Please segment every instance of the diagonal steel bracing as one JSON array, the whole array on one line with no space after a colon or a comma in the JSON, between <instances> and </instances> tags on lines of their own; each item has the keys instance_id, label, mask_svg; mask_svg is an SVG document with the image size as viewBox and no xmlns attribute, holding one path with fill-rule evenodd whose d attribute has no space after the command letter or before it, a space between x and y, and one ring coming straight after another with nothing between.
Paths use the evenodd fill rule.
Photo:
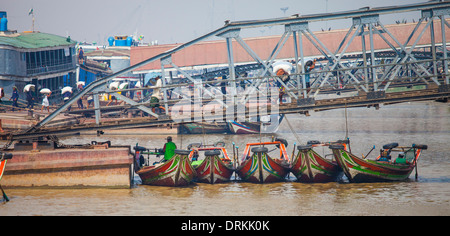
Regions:
<instances>
[{"instance_id":1,"label":"diagonal steel bracing","mask_svg":"<svg viewBox=\"0 0 450 236\"><path fill-rule=\"evenodd\" d=\"M258 75L263 76L267 75L274 76L269 66L273 63L273 61L277 56L285 44L291 33L290 31L285 31L284 33L278 42L275 46L266 62L262 62L259 58L260 64L261 62L264 68L260 74ZM265 79L253 80L252 83L249 88L245 91L244 96L245 97L242 97L240 102L243 104L247 103L250 98L250 96L248 95L254 94L261 84L268 81L268 78L263 78ZM243 46L244 48L252 57L257 56L243 40L242 39L242 43L246 46ZM285 84L280 80L276 77L273 78L278 79L285 88L288 89L287 85ZM289 91L289 95L296 98L296 95ZM249 49L251 50L246 50Z\"/></svg>"},{"instance_id":2,"label":"diagonal steel bracing","mask_svg":"<svg viewBox=\"0 0 450 236\"><path fill-rule=\"evenodd\" d=\"M190 46L214 37L223 37L226 41L229 72L230 76L228 80L234 90L231 94L233 101L239 100L241 105L247 103L251 96L263 84L271 78L281 82L271 71L272 63L280 54L282 48L286 47L286 43L292 34L294 43L291 49L296 64L301 60L301 70L295 65L294 80L298 85L294 89L282 82L290 97L295 99L304 98L312 94L314 98L320 93L331 87L338 88L338 84L342 83L344 87L354 87L365 92L374 91L385 91L395 83L404 79L397 76L403 67L418 76L407 80L436 84L444 91L449 87L449 79L446 34L450 26L444 17L450 15L450 1L435 1L401 6L359 9L351 11L306 15L302 16L296 15L288 17L274 19L232 22L228 22L222 27L163 53L156 55L104 78L95 81L28 131L33 132L45 125L87 93L102 93L108 90L104 87L110 80L129 72L154 61L160 61L163 81L164 104L167 116L170 108L166 90L178 85L166 84L165 77L165 66L170 65L186 77L194 86L198 81L172 62L172 55ZM267 59L263 60L239 35L242 30L252 28L273 26L275 25L284 26L285 30ZM256 78L244 78L252 81L244 94L236 94L236 74L232 39L237 41L253 59L257 63L263 66ZM352 19L352 24L334 52L309 29L309 22L338 20L339 19ZM380 22L379 15L393 13L419 11L423 14L404 43L400 42L388 28ZM320 53L326 61L322 71L311 71L311 91L306 90L304 64L305 48L305 42L310 42ZM379 63L374 47L375 35L379 36L388 46L389 50L395 54L392 63L384 64ZM431 58L426 60L413 54L428 29L430 33ZM360 37L362 46L359 56L355 60L345 58L350 45L356 42L357 35ZM138 104L130 100L122 99L126 102L156 117L147 107ZM94 99L95 111L97 124L99 124L101 114L98 99ZM435 30L440 28L443 41L436 42ZM209 90L200 85L203 94L216 98ZM443 46L443 53L438 55L437 50L439 43ZM223 107L228 107L221 99L217 98ZM440 22L440 27L434 25L435 20ZM438 74L440 70L444 71L443 75ZM370 42L366 46L367 36ZM344 76L341 81L339 74ZM238 104L234 101L231 105ZM379 76L378 72L384 73Z\"/></svg>"},{"instance_id":3,"label":"diagonal steel bracing","mask_svg":"<svg viewBox=\"0 0 450 236\"><path fill-rule=\"evenodd\" d=\"M348 47L353 41L358 32L361 28L361 25L356 26L356 29L349 41L346 43L344 48L339 54L339 52L342 47L355 26L356 25L352 25L337 49L334 54L332 54L331 58L327 56L328 60L326 67L329 72L326 73L324 78L318 78L313 84L313 85L319 82L320 82L320 84L314 95L315 97L319 92L321 87L327 82L329 78L332 74L331 70L332 71L339 65L340 65L345 68L341 63L342 56L344 55ZM350 71L346 70L345 73L349 75L355 82L355 83L359 84L360 82ZM365 90L365 87L361 85L361 89ZM322 53L326 53L322 50L321 51ZM327 49L330 54L331 55L330 51ZM316 43L315 45L317 47L318 47ZM331 63L331 68L330 66Z\"/></svg>"},{"instance_id":4,"label":"diagonal steel bracing","mask_svg":"<svg viewBox=\"0 0 450 236\"><path fill-rule=\"evenodd\" d=\"M345 69L349 69L341 62L340 58L342 57L337 58L336 55L331 52L324 44L324 43L319 40L312 31L309 28L305 30L302 30L303 33L310 42L328 59L329 63L333 64L330 70L334 70L338 64L341 68ZM316 90L314 94L314 98L319 93L320 89L325 83L331 74L332 73L328 72L325 78L326 79L323 79L321 83ZM356 84L360 83L358 79L348 70L345 70L344 73L348 75L353 79ZM360 87L364 90L366 89L362 86ZM316 82L316 80L313 84L313 86ZM344 53L342 51L341 55ZM351 43L352 39L351 41L349 43Z\"/></svg>"}]
</instances>

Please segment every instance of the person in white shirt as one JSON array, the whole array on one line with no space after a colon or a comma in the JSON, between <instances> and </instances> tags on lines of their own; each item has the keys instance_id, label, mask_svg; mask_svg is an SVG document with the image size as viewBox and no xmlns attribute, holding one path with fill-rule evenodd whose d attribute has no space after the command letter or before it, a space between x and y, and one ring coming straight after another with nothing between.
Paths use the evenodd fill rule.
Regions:
<instances>
[{"instance_id":1,"label":"person in white shirt","mask_svg":"<svg viewBox=\"0 0 450 236\"><path fill-rule=\"evenodd\" d=\"M151 103L150 106L151 107L153 112L155 113L156 108L161 108L159 104L159 102L161 98L161 91L162 83L160 75L155 78L156 82L155 84L156 85L149 87L153 89L153 94L152 92L150 103Z\"/></svg>"},{"instance_id":2,"label":"person in white shirt","mask_svg":"<svg viewBox=\"0 0 450 236\"><path fill-rule=\"evenodd\" d=\"M46 108L49 113L49 104L50 106L48 98L50 97L50 94L44 94L44 96L42 104L41 111L43 111L44 107Z\"/></svg>"}]
</instances>

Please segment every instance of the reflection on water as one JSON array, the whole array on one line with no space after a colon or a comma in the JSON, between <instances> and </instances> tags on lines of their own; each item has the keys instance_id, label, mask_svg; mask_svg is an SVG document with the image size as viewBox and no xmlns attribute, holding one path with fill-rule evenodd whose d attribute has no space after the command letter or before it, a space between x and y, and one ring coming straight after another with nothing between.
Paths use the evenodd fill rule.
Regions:
<instances>
[{"instance_id":1,"label":"reflection on water","mask_svg":"<svg viewBox=\"0 0 450 236\"><path fill-rule=\"evenodd\" d=\"M148 186L139 186L129 189L8 189L11 201L0 205L0 215L448 215L450 211L450 201L448 197L448 183L405 181L407 182L391 183L353 184L345 183L305 184L294 182L289 182L269 184L256 184L235 182L219 185L197 184L189 187L179 188Z\"/></svg>"},{"instance_id":2,"label":"reflection on water","mask_svg":"<svg viewBox=\"0 0 450 236\"><path fill-rule=\"evenodd\" d=\"M362 108L348 109L349 125L349 133L352 151L358 154L367 153L374 144L379 149L384 144L392 142L408 145L414 143L427 144L429 148L423 152L418 167L419 179L414 181L414 171L409 180L404 182L355 184L348 183L305 184L294 182L293 175L287 182L270 184L256 184L237 182L216 185L202 184L195 184L188 187L178 188L137 185L130 189L6 189L10 202L0 204L0 215L289 215L450 215L450 144L450 110L448 104L428 102L385 106L378 110ZM289 142L288 153L292 153L293 143L303 144L310 140L332 141L345 138L345 122L343 110L336 110L314 113L309 117L294 115L288 115L289 122L296 130L301 140L296 140L288 125L283 122L275 136L285 138ZM111 140L113 144L139 145L149 147L162 147L165 141L163 135L149 136L142 135L130 136L116 136L106 137L86 136L65 138L64 142L69 144ZM228 144L229 154L233 154L230 143L235 142L241 155L246 142L259 141L260 135L181 135L173 137L176 144L185 148L188 144L204 140L210 143L224 141ZM272 135L267 134L260 137L267 141ZM329 150L319 150L320 155ZM375 151L369 157L375 158Z\"/></svg>"}]
</instances>

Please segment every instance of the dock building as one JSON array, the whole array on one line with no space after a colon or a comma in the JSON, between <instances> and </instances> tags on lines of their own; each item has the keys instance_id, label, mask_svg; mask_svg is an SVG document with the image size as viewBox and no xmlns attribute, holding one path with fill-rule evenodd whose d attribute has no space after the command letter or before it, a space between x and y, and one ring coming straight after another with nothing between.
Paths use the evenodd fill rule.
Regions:
<instances>
[{"instance_id":1,"label":"dock building","mask_svg":"<svg viewBox=\"0 0 450 236\"><path fill-rule=\"evenodd\" d=\"M75 48L76 42L68 37L64 37L36 31L27 31L19 33L15 30L9 30L7 26L7 12L0 11L1 26L0 29L0 85L4 90L7 99L11 95L13 86L16 86L20 94L20 98L24 98L23 89L26 84L34 84L37 92L42 88L47 88L51 90L53 99L57 99L60 95L60 89L66 86L74 86L76 82L76 52Z\"/></svg>"}]
</instances>

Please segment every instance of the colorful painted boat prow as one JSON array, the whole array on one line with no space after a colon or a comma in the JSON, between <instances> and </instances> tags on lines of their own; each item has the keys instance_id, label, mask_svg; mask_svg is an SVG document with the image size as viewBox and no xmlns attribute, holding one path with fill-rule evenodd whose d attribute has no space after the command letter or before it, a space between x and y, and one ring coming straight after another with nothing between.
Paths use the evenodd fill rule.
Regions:
<instances>
[{"instance_id":1,"label":"colorful painted boat prow","mask_svg":"<svg viewBox=\"0 0 450 236\"><path fill-rule=\"evenodd\" d=\"M298 182L313 183L320 183L333 182L338 180L342 175L342 170L337 163L333 160L327 159L323 157L313 150L314 147L324 146L328 146L331 144L342 144L346 149L348 141L346 140L340 140L340 141L329 143L331 142L323 143L316 141L308 141L307 145L297 147L298 151L299 151L292 162L292 166L291 171L297 179Z\"/></svg>"},{"instance_id":2,"label":"colorful painted boat prow","mask_svg":"<svg viewBox=\"0 0 450 236\"><path fill-rule=\"evenodd\" d=\"M275 133L281 123L284 118L284 114L279 115L275 115L265 116L260 119L261 120L256 121L252 121L240 122L233 120L228 121L229 132L233 134L249 134L270 133Z\"/></svg>"},{"instance_id":3,"label":"colorful painted boat prow","mask_svg":"<svg viewBox=\"0 0 450 236\"><path fill-rule=\"evenodd\" d=\"M7 160L12 159L13 155L10 153L8 153L0 152L0 182L2 178L4 173L7 161Z\"/></svg>"},{"instance_id":4,"label":"colorful painted boat prow","mask_svg":"<svg viewBox=\"0 0 450 236\"><path fill-rule=\"evenodd\" d=\"M144 167L136 172L140 177L142 181L142 184L148 185L167 186L186 186L192 183L196 173L194 169L191 165L189 158L190 150L185 150L175 149L175 155L171 159L165 162L158 164Z\"/></svg>"},{"instance_id":5,"label":"colorful painted boat prow","mask_svg":"<svg viewBox=\"0 0 450 236\"><path fill-rule=\"evenodd\" d=\"M411 146L398 146L398 143L391 143L383 146L383 149L380 150L380 154L376 160L368 160L364 158L360 158L348 151L346 151L343 145L330 145L329 148L332 149L334 156L339 165L350 182L373 182L396 181L400 181L408 179L413 169L417 167L417 162L422 150L427 149L427 145L420 145L414 144ZM394 161L392 159L392 153L398 154ZM416 170L416 180L417 178L417 168Z\"/></svg>"},{"instance_id":6,"label":"colorful painted boat prow","mask_svg":"<svg viewBox=\"0 0 450 236\"><path fill-rule=\"evenodd\" d=\"M2 153L4 152L0 153L0 182L2 178L5 170L6 164L8 159L11 159L13 155L10 153ZM5 201L9 201L9 199L0 184L0 188L2 192L3 200Z\"/></svg>"},{"instance_id":7,"label":"colorful painted boat prow","mask_svg":"<svg viewBox=\"0 0 450 236\"><path fill-rule=\"evenodd\" d=\"M251 143L247 144L244 153L241 165L237 168L237 172L242 181L256 183L268 183L285 181L286 176L290 171L290 167L289 158L286 151L285 142L278 140L273 142ZM278 149L280 153L280 158L275 159L270 157L268 147L274 146L277 148L270 151Z\"/></svg>"},{"instance_id":8,"label":"colorful painted boat prow","mask_svg":"<svg viewBox=\"0 0 450 236\"><path fill-rule=\"evenodd\" d=\"M226 149L223 147L206 147L202 148L196 148L191 151L189 158L193 161L192 164L197 173L196 180L198 182L214 184L219 183L225 183L230 181L231 177L234 172L233 163L231 159L228 156ZM196 159L199 155L200 152L204 152L205 159L199 161Z\"/></svg>"},{"instance_id":9,"label":"colorful painted boat prow","mask_svg":"<svg viewBox=\"0 0 450 236\"><path fill-rule=\"evenodd\" d=\"M258 134L260 131L260 123L258 122L245 122L229 121L228 125L229 125L230 132L234 134Z\"/></svg>"}]
</instances>

